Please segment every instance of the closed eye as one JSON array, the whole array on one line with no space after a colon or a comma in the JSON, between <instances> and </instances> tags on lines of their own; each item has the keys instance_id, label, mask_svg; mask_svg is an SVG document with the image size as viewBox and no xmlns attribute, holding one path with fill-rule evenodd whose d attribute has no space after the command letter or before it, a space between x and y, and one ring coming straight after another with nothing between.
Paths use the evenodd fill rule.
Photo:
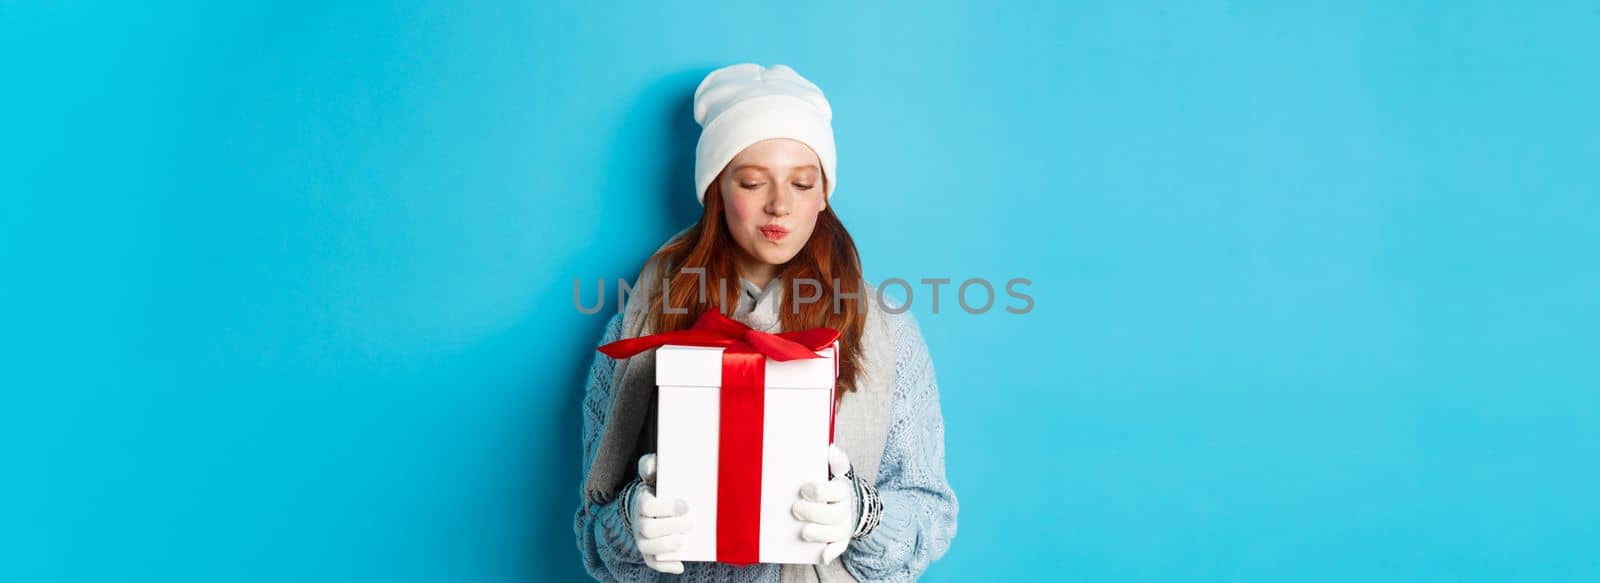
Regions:
<instances>
[{"instance_id":1,"label":"closed eye","mask_svg":"<svg viewBox=\"0 0 1600 583\"><path fill-rule=\"evenodd\" d=\"M793 183L793 186L801 190L808 190L814 187L810 184Z\"/></svg>"}]
</instances>

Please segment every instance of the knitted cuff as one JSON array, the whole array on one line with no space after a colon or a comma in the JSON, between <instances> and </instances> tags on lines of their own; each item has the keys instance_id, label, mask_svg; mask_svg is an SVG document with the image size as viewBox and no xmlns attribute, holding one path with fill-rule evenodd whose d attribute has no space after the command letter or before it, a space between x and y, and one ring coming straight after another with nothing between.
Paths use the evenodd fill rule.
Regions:
<instances>
[{"instance_id":1,"label":"knitted cuff","mask_svg":"<svg viewBox=\"0 0 1600 583\"><path fill-rule=\"evenodd\" d=\"M633 533L632 517L633 511L632 500L637 489L643 485L640 479L636 478L623 487L616 501L622 519L622 523L629 533Z\"/></svg>"},{"instance_id":2,"label":"knitted cuff","mask_svg":"<svg viewBox=\"0 0 1600 583\"><path fill-rule=\"evenodd\" d=\"M869 535L878 525L881 517L883 506L876 488L857 476L853 468L846 473L846 477L850 479L854 487L858 519L856 527L851 536L852 540L859 540Z\"/></svg>"}]
</instances>

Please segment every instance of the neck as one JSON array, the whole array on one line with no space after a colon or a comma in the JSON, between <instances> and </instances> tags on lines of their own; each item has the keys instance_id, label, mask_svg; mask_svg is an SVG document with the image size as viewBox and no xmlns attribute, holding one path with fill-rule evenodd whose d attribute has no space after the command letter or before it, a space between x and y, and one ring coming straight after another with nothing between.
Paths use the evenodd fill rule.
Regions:
<instances>
[{"instance_id":1,"label":"neck","mask_svg":"<svg viewBox=\"0 0 1600 583\"><path fill-rule=\"evenodd\" d=\"M765 288L774 276L778 266L763 262L746 256L741 252L736 257L736 262L740 277L760 288Z\"/></svg>"}]
</instances>

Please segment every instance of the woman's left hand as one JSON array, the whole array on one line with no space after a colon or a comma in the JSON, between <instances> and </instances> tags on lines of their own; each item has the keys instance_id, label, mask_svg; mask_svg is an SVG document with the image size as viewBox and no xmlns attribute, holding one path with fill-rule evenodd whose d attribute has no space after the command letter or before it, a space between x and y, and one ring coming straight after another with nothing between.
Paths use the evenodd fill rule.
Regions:
<instances>
[{"instance_id":1,"label":"woman's left hand","mask_svg":"<svg viewBox=\"0 0 1600 583\"><path fill-rule=\"evenodd\" d=\"M792 513L798 519L806 523L802 529L801 536L805 541L826 543L823 550L823 564L830 563L845 551L856 527L856 512L855 489L848 474L851 466L847 454L836 445L830 445L828 457L831 480L824 482L813 482L805 484L799 492L799 498L792 507Z\"/></svg>"}]
</instances>

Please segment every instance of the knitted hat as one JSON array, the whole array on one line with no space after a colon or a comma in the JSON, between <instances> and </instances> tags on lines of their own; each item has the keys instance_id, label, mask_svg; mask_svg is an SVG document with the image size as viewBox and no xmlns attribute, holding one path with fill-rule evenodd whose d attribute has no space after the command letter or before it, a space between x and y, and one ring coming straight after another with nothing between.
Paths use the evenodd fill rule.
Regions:
<instances>
[{"instance_id":1,"label":"knitted hat","mask_svg":"<svg viewBox=\"0 0 1600 583\"><path fill-rule=\"evenodd\" d=\"M695 181L697 199L703 204L706 191L723 169L740 151L759 141L775 138L789 138L807 144L820 159L825 182L825 195L830 197L837 183L835 171L835 147L831 125L831 107L819 88L786 65L775 65L768 69L752 62L724 67L708 74L695 90L693 107L695 119L702 129L696 151Z\"/></svg>"}]
</instances>

